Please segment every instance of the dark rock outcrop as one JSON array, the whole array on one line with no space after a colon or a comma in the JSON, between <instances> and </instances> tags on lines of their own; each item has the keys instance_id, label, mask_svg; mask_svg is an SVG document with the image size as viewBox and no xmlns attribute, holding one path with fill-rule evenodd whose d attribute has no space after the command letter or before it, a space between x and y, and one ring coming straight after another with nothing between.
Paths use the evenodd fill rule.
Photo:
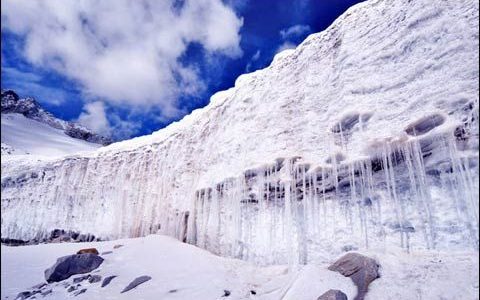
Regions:
<instances>
[{"instance_id":1,"label":"dark rock outcrop","mask_svg":"<svg viewBox=\"0 0 480 300\"><path fill-rule=\"evenodd\" d=\"M347 300L347 295L342 292L343 291L330 289L331 290L329 290L317 298L317 300Z\"/></svg>"},{"instance_id":2,"label":"dark rock outcrop","mask_svg":"<svg viewBox=\"0 0 480 300\"><path fill-rule=\"evenodd\" d=\"M122 293L126 292L132 289L137 287L137 286L146 282L152 279L150 276L141 276L136 278L125 287L121 292Z\"/></svg>"},{"instance_id":3,"label":"dark rock outcrop","mask_svg":"<svg viewBox=\"0 0 480 300\"><path fill-rule=\"evenodd\" d=\"M79 254L66 256L58 258L56 263L50 268L45 271L45 276L47 283L56 282L64 280L76 274L82 274L90 272L97 268L102 264L103 260L100 256L90 253L85 254Z\"/></svg>"},{"instance_id":4,"label":"dark rock outcrop","mask_svg":"<svg viewBox=\"0 0 480 300\"><path fill-rule=\"evenodd\" d=\"M351 252L343 256L330 266L328 268L329 270L338 272L344 276L351 278L354 283L357 287L357 294L354 300L363 300L368 290L369 284L374 280L379 277L379 266L375 260L366 256L357 253Z\"/></svg>"},{"instance_id":5,"label":"dark rock outcrop","mask_svg":"<svg viewBox=\"0 0 480 300\"><path fill-rule=\"evenodd\" d=\"M117 277L118 276L112 275L114 276L109 276L105 277L101 285L102 288L108 285L113 279Z\"/></svg>"}]
</instances>

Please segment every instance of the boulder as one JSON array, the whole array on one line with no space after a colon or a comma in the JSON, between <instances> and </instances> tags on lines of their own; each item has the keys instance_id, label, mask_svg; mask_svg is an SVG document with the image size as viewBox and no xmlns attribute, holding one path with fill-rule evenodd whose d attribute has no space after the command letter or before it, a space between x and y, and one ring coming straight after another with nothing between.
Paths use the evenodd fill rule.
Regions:
<instances>
[{"instance_id":1,"label":"boulder","mask_svg":"<svg viewBox=\"0 0 480 300\"><path fill-rule=\"evenodd\" d=\"M72 285L73 286L71 286L67 289L67 293L68 291L69 293L76 290L77 288L76 287Z\"/></svg>"},{"instance_id":2,"label":"boulder","mask_svg":"<svg viewBox=\"0 0 480 300\"><path fill-rule=\"evenodd\" d=\"M97 255L89 253L84 254L70 255L58 258L56 263L51 267L45 271L45 278L47 282L58 282L66 279L73 275L78 274L82 274L90 272L94 270L100 266L103 262L103 258Z\"/></svg>"},{"instance_id":3,"label":"boulder","mask_svg":"<svg viewBox=\"0 0 480 300\"><path fill-rule=\"evenodd\" d=\"M368 290L368 285L374 280L379 277L379 266L375 260L366 256L353 252L351 252L346 254L339 259L330 266L328 268L329 270L338 272L344 276L351 278L354 283L357 287L357 294L353 300L363 300Z\"/></svg>"},{"instance_id":4,"label":"boulder","mask_svg":"<svg viewBox=\"0 0 480 300\"><path fill-rule=\"evenodd\" d=\"M91 283L95 283L101 281L102 277L99 275L91 275L90 277L89 275L88 282Z\"/></svg>"},{"instance_id":5,"label":"boulder","mask_svg":"<svg viewBox=\"0 0 480 300\"><path fill-rule=\"evenodd\" d=\"M347 295L342 292L343 291L330 289L319 297L318 296L317 300L347 300Z\"/></svg>"},{"instance_id":6,"label":"boulder","mask_svg":"<svg viewBox=\"0 0 480 300\"><path fill-rule=\"evenodd\" d=\"M90 253L97 255L99 254L99 253L96 248L84 248L86 249L82 249L77 252L77 254L81 254Z\"/></svg>"},{"instance_id":7,"label":"boulder","mask_svg":"<svg viewBox=\"0 0 480 300\"><path fill-rule=\"evenodd\" d=\"M115 276L111 276L105 277L105 278L102 283L101 286L102 288L106 286L116 277L118 276L113 275Z\"/></svg>"},{"instance_id":8,"label":"boulder","mask_svg":"<svg viewBox=\"0 0 480 300\"><path fill-rule=\"evenodd\" d=\"M74 278L73 279L73 283L79 283L89 278L90 275L85 275L83 276L78 277Z\"/></svg>"},{"instance_id":9,"label":"boulder","mask_svg":"<svg viewBox=\"0 0 480 300\"><path fill-rule=\"evenodd\" d=\"M116 244L118 245L114 245L113 249L117 249L123 246L122 244Z\"/></svg>"},{"instance_id":10,"label":"boulder","mask_svg":"<svg viewBox=\"0 0 480 300\"><path fill-rule=\"evenodd\" d=\"M142 276L135 278L132 282L127 285L121 292L122 293L126 292L136 287L141 284L142 284L147 281L151 280L151 277L149 276Z\"/></svg>"},{"instance_id":11,"label":"boulder","mask_svg":"<svg viewBox=\"0 0 480 300\"><path fill-rule=\"evenodd\" d=\"M16 296L15 300L21 300L26 299L32 295L32 292L28 291L23 291L25 292L21 292Z\"/></svg>"}]
</instances>

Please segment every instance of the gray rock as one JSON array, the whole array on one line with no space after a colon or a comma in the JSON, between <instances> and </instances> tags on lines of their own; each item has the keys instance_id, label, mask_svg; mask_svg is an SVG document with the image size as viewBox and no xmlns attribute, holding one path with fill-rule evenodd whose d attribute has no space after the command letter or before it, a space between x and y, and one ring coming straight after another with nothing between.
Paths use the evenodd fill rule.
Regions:
<instances>
[{"instance_id":1,"label":"gray rock","mask_svg":"<svg viewBox=\"0 0 480 300\"><path fill-rule=\"evenodd\" d=\"M28 291L23 291L25 292L21 292L16 296L15 300L21 300L26 299L32 295L32 292Z\"/></svg>"},{"instance_id":2,"label":"gray rock","mask_svg":"<svg viewBox=\"0 0 480 300\"><path fill-rule=\"evenodd\" d=\"M99 275L91 275L90 277L89 275L88 282L91 283L95 283L101 281L102 277Z\"/></svg>"},{"instance_id":3,"label":"gray rock","mask_svg":"<svg viewBox=\"0 0 480 300\"><path fill-rule=\"evenodd\" d=\"M79 283L89 278L90 275L85 275L83 276L77 277L73 279L73 283Z\"/></svg>"},{"instance_id":4,"label":"gray rock","mask_svg":"<svg viewBox=\"0 0 480 300\"><path fill-rule=\"evenodd\" d=\"M50 268L45 271L45 278L47 282L56 282L64 280L75 274L81 274L90 272L95 269L99 267L103 262L103 258L97 255L89 253L84 254L79 254L66 256L58 258L56 263Z\"/></svg>"},{"instance_id":5,"label":"gray rock","mask_svg":"<svg viewBox=\"0 0 480 300\"><path fill-rule=\"evenodd\" d=\"M347 295L342 292L343 291L330 289L319 297L318 296L317 300L347 300Z\"/></svg>"},{"instance_id":6,"label":"gray rock","mask_svg":"<svg viewBox=\"0 0 480 300\"><path fill-rule=\"evenodd\" d=\"M368 290L368 285L374 280L379 277L379 271L378 273L379 266L375 260L360 254L351 252L343 256L330 266L327 268L332 271L336 271L347 277L350 277L354 283L357 287L357 294L353 300L363 300Z\"/></svg>"},{"instance_id":7,"label":"gray rock","mask_svg":"<svg viewBox=\"0 0 480 300\"><path fill-rule=\"evenodd\" d=\"M81 294L86 292L88 290L85 288L83 289L82 289L74 293L74 296L77 296Z\"/></svg>"},{"instance_id":8,"label":"gray rock","mask_svg":"<svg viewBox=\"0 0 480 300\"><path fill-rule=\"evenodd\" d=\"M40 295L45 296L49 294L52 293L52 289L47 289L49 290L44 290L46 291L40 293L42 294Z\"/></svg>"},{"instance_id":9,"label":"gray rock","mask_svg":"<svg viewBox=\"0 0 480 300\"><path fill-rule=\"evenodd\" d=\"M224 290L224 295L221 297L227 297L232 293L228 290Z\"/></svg>"},{"instance_id":10,"label":"gray rock","mask_svg":"<svg viewBox=\"0 0 480 300\"><path fill-rule=\"evenodd\" d=\"M76 290L77 288L75 286L71 286L67 289L67 293L68 291L69 293Z\"/></svg>"},{"instance_id":11,"label":"gray rock","mask_svg":"<svg viewBox=\"0 0 480 300\"><path fill-rule=\"evenodd\" d=\"M139 285L144 283L152 279L151 278L150 276L141 276L136 278L133 281L126 286L121 292L122 293L126 292L138 286Z\"/></svg>"},{"instance_id":12,"label":"gray rock","mask_svg":"<svg viewBox=\"0 0 480 300\"><path fill-rule=\"evenodd\" d=\"M115 276L111 276L105 277L105 278L102 283L101 286L102 288L106 286L116 277L118 276L113 275Z\"/></svg>"},{"instance_id":13,"label":"gray rock","mask_svg":"<svg viewBox=\"0 0 480 300\"><path fill-rule=\"evenodd\" d=\"M31 289L41 289L47 285L46 283L39 283L39 284L32 286Z\"/></svg>"},{"instance_id":14,"label":"gray rock","mask_svg":"<svg viewBox=\"0 0 480 300\"><path fill-rule=\"evenodd\" d=\"M113 253L113 251L104 251L106 252L102 252L101 255L107 255Z\"/></svg>"}]
</instances>

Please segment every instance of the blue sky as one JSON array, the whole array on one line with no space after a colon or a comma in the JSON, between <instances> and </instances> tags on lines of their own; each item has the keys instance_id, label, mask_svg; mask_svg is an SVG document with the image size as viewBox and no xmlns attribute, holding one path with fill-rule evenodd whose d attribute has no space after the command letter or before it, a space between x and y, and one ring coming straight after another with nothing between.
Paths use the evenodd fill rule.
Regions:
<instances>
[{"instance_id":1,"label":"blue sky","mask_svg":"<svg viewBox=\"0 0 480 300\"><path fill-rule=\"evenodd\" d=\"M151 133L186 115L194 109L205 106L214 92L232 87L237 76L268 66L275 54L282 49L295 47L310 33L322 31L349 7L361 1L335 0L256 1L252 0L173 0L153 1L107 0L96 2L92 0L76 1L72 0L56 1L7 0L1 2L2 14L1 40L2 44L1 87L15 89L22 97L32 96L55 115L63 119L77 121L100 133L122 139Z\"/></svg>"}]
</instances>

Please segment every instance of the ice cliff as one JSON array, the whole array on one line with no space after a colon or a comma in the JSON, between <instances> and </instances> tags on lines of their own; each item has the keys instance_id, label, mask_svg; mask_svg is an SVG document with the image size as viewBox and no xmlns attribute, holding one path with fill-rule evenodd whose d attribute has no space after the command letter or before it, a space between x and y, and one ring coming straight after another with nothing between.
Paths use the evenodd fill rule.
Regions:
<instances>
[{"instance_id":1,"label":"ice cliff","mask_svg":"<svg viewBox=\"0 0 480 300\"><path fill-rule=\"evenodd\" d=\"M151 135L109 145L88 155L67 157L53 162L2 165L2 237L25 239L44 236L55 228L88 232L104 238L134 237L160 231L222 255L236 257L262 264L310 262L319 257L357 248L382 249L397 247L409 252L425 249L478 249L478 237L479 71L478 3L474 1L365 1L352 7L323 32L311 35L295 49L279 53L268 68L238 77L234 88L213 95L208 106Z\"/></svg>"}]
</instances>

